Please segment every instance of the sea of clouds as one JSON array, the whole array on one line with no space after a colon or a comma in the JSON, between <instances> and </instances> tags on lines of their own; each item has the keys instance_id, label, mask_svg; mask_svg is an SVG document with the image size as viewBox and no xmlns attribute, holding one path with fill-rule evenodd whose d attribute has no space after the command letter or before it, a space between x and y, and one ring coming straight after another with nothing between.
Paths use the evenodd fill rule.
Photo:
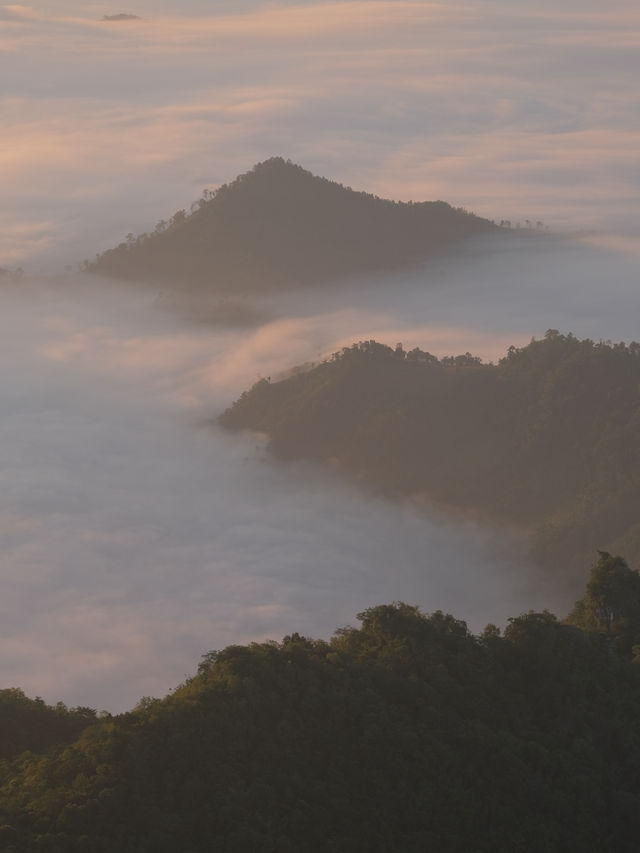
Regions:
<instances>
[{"instance_id":1,"label":"sea of clouds","mask_svg":"<svg viewBox=\"0 0 640 853\"><path fill-rule=\"evenodd\" d=\"M468 619L474 630L533 606L565 611L576 592L539 578L512 536L385 502L308 465L276 465L258 438L224 435L211 419L257 379L315 359L355 340L372 338L445 355L469 350L491 360L551 327L594 338L637 339L640 110L640 14L636 2L494 0L307 2L132 0L125 9L92 1L39 0L30 4L0 4L0 182L0 266L22 266L31 274L59 272L190 205L205 187L215 187L272 155L286 156L315 172L382 196L418 200L440 198L498 221L543 221L551 233L474 242L453 257L435 259L426 268L308 294L229 307L181 303L179 299L92 279L0 281L0 634L0 681L46 698L120 710L146 694L160 695L193 671L199 655L211 648L298 631L325 636L369 605L399 598ZM107 23L102 16L125 11L142 19ZM561 230L582 233L570 243L557 237ZM237 325L215 323L216 316L237 318Z\"/></svg>"},{"instance_id":2,"label":"sea of clouds","mask_svg":"<svg viewBox=\"0 0 640 853\"><path fill-rule=\"evenodd\" d=\"M390 503L309 464L276 464L259 436L225 434L214 423L215 416L262 375L275 377L293 365L316 360L354 340L370 338L428 349L439 355L471 351L491 360L552 326L584 336L632 339L639 307L637 256L607 246L517 238L471 242L463 252L403 274L343 285L312 295L290 294L253 305L261 320L242 327L228 325L195 321L196 306L165 301L160 294L91 277L5 283L0 293L0 478L0 673L3 686L20 686L32 695L115 711L130 707L143 695L162 695L193 672L201 653L233 643L281 637L292 630L325 638L367 606L397 600L449 611L478 631L489 621L501 624L524 609L548 607L563 615L579 590L567 589L559 578L541 577L527 559L522 542L510 531L497 531L407 504Z\"/></svg>"}]
</instances>

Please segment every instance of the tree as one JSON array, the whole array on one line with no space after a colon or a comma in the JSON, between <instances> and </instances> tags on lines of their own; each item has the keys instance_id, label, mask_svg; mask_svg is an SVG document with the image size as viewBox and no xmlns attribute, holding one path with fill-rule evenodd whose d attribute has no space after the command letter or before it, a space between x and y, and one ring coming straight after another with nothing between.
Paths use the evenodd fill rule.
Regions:
<instances>
[{"instance_id":1,"label":"tree","mask_svg":"<svg viewBox=\"0 0 640 853\"><path fill-rule=\"evenodd\" d=\"M632 647L640 642L640 572L630 569L622 557L612 555L607 552L599 551L600 558L592 570L585 594L575 605L566 621L589 632L601 634L617 652L626 656L632 654Z\"/></svg>"}]
</instances>

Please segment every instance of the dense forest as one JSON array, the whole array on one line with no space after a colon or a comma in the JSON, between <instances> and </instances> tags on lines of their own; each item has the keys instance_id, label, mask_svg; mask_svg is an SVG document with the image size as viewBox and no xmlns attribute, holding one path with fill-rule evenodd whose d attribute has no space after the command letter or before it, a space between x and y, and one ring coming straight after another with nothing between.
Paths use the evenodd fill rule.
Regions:
<instances>
[{"instance_id":1,"label":"dense forest","mask_svg":"<svg viewBox=\"0 0 640 853\"><path fill-rule=\"evenodd\" d=\"M455 241L497 229L491 222L440 201L416 203L395 202L353 190L309 172L281 158L272 158L212 192L207 191L189 212L179 210L167 221L160 221L152 234L128 235L127 240L84 264L88 271L127 280L171 284L182 289L205 289L212 292L240 295L331 281L349 276L406 266L426 259L430 254Z\"/></svg>"},{"instance_id":2,"label":"dense forest","mask_svg":"<svg viewBox=\"0 0 640 853\"><path fill-rule=\"evenodd\" d=\"M209 853L214 850L243 853L423 853L434 849L446 853L502 853L547 851L617 853L635 852L640 825L640 675L640 576L621 559L602 553L592 572L587 591L563 623L548 612L530 612L511 619L503 634L490 624L480 636L471 635L464 623L439 611L428 616L403 602L375 607L360 614L361 628L341 628L328 643L294 634L280 641L230 647L204 655L197 673L162 700L144 698L131 713L89 719L77 740L44 750L41 741L19 756L0 762L0 847L5 853L94 851L98 853ZM27 699L19 710L26 721L33 710ZM8 707L0 703L0 721L4 726Z\"/></svg>"},{"instance_id":3,"label":"dense forest","mask_svg":"<svg viewBox=\"0 0 640 853\"><path fill-rule=\"evenodd\" d=\"M88 724L96 720L96 711L90 708L80 707L69 709L61 702L54 706L49 706L40 698L30 699L18 688L0 689L0 760L12 758L26 751L41 752L56 744L73 741Z\"/></svg>"},{"instance_id":4,"label":"dense forest","mask_svg":"<svg viewBox=\"0 0 640 853\"><path fill-rule=\"evenodd\" d=\"M399 345L394 349L371 341L355 344L310 370L299 371L278 382L260 381L221 416L220 422L228 428L248 428L269 434L273 450L282 457L328 461L368 485L394 496L419 496L453 509L477 512L488 519L522 528L531 534L534 553L539 561L566 578L582 582L584 566L596 549L626 554L633 566L640 560L640 345L596 342L552 332L522 348L511 347L499 364L485 364L469 354L439 359L418 349L407 352Z\"/></svg>"}]
</instances>

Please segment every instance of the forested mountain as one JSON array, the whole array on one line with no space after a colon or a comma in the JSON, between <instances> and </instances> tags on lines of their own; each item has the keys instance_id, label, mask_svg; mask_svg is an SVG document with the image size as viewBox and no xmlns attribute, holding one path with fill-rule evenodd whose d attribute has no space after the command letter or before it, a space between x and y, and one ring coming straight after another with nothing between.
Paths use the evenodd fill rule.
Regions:
<instances>
[{"instance_id":1,"label":"forested mountain","mask_svg":"<svg viewBox=\"0 0 640 853\"><path fill-rule=\"evenodd\" d=\"M448 507L475 511L493 520L529 529L537 559L564 575L578 577L596 548L625 553L634 565L640 560L640 345L597 343L550 331L544 338L519 349L512 347L498 365L487 365L468 354L440 360L420 350L393 349L371 341L353 345L309 371L297 373L280 382L260 381L219 418L228 428L248 428L268 433L273 451L284 457L329 461L365 483L395 496L421 495Z\"/></svg>"},{"instance_id":2,"label":"forested mountain","mask_svg":"<svg viewBox=\"0 0 640 853\"><path fill-rule=\"evenodd\" d=\"M353 275L411 265L450 243L497 228L493 223L442 202L405 203L385 200L319 177L281 158L271 158L213 192L206 192L189 214L180 210L168 221L161 221L152 234L129 235L127 241L100 255L86 266L87 270L122 279L174 284L181 288L204 288L212 292L243 294L314 284Z\"/></svg>"},{"instance_id":3,"label":"forested mountain","mask_svg":"<svg viewBox=\"0 0 640 853\"><path fill-rule=\"evenodd\" d=\"M476 638L463 623L438 611L429 616L403 603L374 607L359 615L362 627L340 629L329 643L293 635L281 641L230 647L205 655L196 675L163 700L143 700L133 712L96 721L71 745L59 747L40 757L27 754L0 765L0 847L5 853L94 851L98 853L237 853L421 853L425 851L499 853L546 851L616 853L636 851L640 822L640 668L626 648L612 646L616 623L625 622L639 636L637 613L607 595L611 583L639 608L638 577L621 559L602 554L574 625L562 623L549 613L528 613L510 620L503 637L493 625ZM596 618L601 606L611 606L612 619L583 629L576 624Z\"/></svg>"}]
</instances>

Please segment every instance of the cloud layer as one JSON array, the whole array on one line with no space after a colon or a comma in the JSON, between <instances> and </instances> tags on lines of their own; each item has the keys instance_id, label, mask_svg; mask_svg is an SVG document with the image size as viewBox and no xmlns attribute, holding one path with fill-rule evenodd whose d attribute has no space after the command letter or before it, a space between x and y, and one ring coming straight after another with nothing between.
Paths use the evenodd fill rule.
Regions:
<instances>
[{"instance_id":1,"label":"cloud layer","mask_svg":"<svg viewBox=\"0 0 640 853\"><path fill-rule=\"evenodd\" d=\"M0 616L0 681L48 698L117 710L132 706L143 694L162 695L192 671L200 655L211 648L298 631L324 637L369 605L400 599L467 618L475 631L532 607L566 612L578 590L565 590L560 578L541 580L523 555L522 544L507 531L491 531L468 522L453 522L423 508L387 503L308 465L275 465L258 438L230 436L215 429L210 420L258 378L318 358L354 340L371 338L425 348L439 355L471 351L492 359L554 326L581 334L631 339L639 309L637 256L617 250L552 240L503 240L472 244L465 255L438 261L414 272L306 296L267 301L260 306L267 319L262 325L235 329L190 322L165 311L155 296L97 280L7 283L0 292L0 380Z\"/></svg>"},{"instance_id":2,"label":"cloud layer","mask_svg":"<svg viewBox=\"0 0 640 853\"><path fill-rule=\"evenodd\" d=\"M19 296L4 293L1 459L3 491L0 514L2 545L2 681L55 700L119 709L132 705L142 694L161 694L186 677L203 651L235 642L278 636L294 630L325 636L369 604L401 598L498 619L509 602L525 596L526 578L506 579L512 542L499 545L487 531L430 517L413 508L366 497L355 488L304 465L277 467L266 455L259 439L231 437L216 430L208 420L263 370L278 370L295 360L306 360L331 342L336 311L317 316L315 341L310 340L311 317L281 319L251 333L180 327L142 299L120 290L78 301L78 293L31 290ZM481 589L473 582L476 571L483 575Z\"/></svg>"},{"instance_id":3,"label":"cloud layer","mask_svg":"<svg viewBox=\"0 0 640 853\"><path fill-rule=\"evenodd\" d=\"M81 4L7 5L1 8L0 65L3 82L0 127L5 142L0 158L3 198L0 264L31 261L32 266L75 262L189 204L205 186L215 186L273 154L288 156L316 172L382 195L410 199L443 198L493 218L542 220L555 227L634 229L638 219L639 69L639 16L635 4L619 2L605 8L585 0L562 5L513 2L439 3L374 0L335 3L151 4L138 0L127 10L142 17L142 21L103 22L104 6Z\"/></svg>"}]
</instances>

